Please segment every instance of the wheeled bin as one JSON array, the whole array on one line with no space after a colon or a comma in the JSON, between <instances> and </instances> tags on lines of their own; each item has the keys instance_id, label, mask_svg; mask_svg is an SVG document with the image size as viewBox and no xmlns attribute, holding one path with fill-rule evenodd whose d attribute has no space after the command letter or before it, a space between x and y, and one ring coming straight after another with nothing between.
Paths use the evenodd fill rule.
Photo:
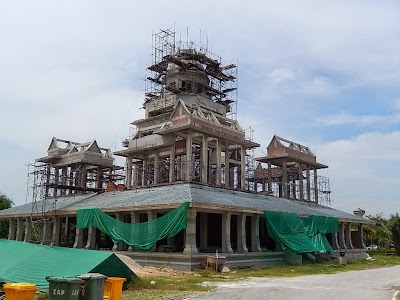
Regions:
<instances>
[{"instance_id":1,"label":"wheeled bin","mask_svg":"<svg viewBox=\"0 0 400 300\"><path fill-rule=\"evenodd\" d=\"M104 288L104 283L107 278L108 277L104 275L99 273L87 273L77 276L77 277L81 279L85 282L83 286L82 287L79 299L82 300L103 300Z\"/></svg>"},{"instance_id":2,"label":"wheeled bin","mask_svg":"<svg viewBox=\"0 0 400 300\"><path fill-rule=\"evenodd\" d=\"M47 277L46 279L49 283L49 300L79 300L80 291L85 282L84 280L76 277Z\"/></svg>"},{"instance_id":3,"label":"wheeled bin","mask_svg":"<svg viewBox=\"0 0 400 300\"><path fill-rule=\"evenodd\" d=\"M34 300L34 296L35 294L39 289L36 285L29 283L7 283L3 285L3 288L5 292L5 299L8 300Z\"/></svg>"},{"instance_id":4,"label":"wheeled bin","mask_svg":"<svg viewBox=\"0 0 400 300\"><path fill-rule=\"evenodd\" d=\"M122 294L123 283L126 281L126 278L114 277L108 277L105 282L104 285L104 294L103 299L106 300L121 300Z\"/></svg>"}]
</instances>

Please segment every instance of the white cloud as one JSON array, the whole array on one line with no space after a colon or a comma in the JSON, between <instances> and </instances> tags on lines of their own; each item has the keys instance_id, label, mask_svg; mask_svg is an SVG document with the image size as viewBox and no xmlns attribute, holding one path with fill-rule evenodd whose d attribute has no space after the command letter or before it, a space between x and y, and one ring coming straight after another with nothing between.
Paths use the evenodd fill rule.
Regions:
<instances>
[{"instance_id":1,"label":"white cloud","mask_svg":"<svg viewBox=\"0 0 400 300\"><path fill-rule=\"evenodd\" d=\"M397 99L393 101L392 105L393 109L400 111L400 99Z\"/></svg>"},{"instance_id":2,"label":"white cloud","mask_svg":"<svg viewBox=\"0 0 400 300\"><path fill-rule=\"evenodd\" d=\"M285 81L289 81L293 79L294 79L295 75L294 74L291 70L284 68L279 68L272 70L268 75L267 77L269 81L270 81L274 84L277 85Z\"/></svg>"},{"instance_id":3,"label":"white cloud","mask_svg":"<svg viewBox=\"0 0 400 300\"><path fill-rule=\"evenodd\" d=\"M384 115L353 115L345 113L340 113L333 115L327 115L316 118L316 122L320 124L328 126L346 125L369 126L378 123L393 124L400 123L400 114Z\"/></svg>"},{"instance_id":4,"label":"white cloud","mask_svg":"<svg viewBox=\"0 0 400 300\"><path fill-rule=\"evenodd\" d=\"M400 130L386 134L375 132L363 134L354 138L347 140L338 140L316 146L315 150L318 160L328 165L329 169L322 171L331 178L331 184L333 203L333 207L348 211L360 207L366 210L367 214L375 214L383 212L387 215L400 211L400 203L397 190L400 182L400 175L397 168L400 164L400 157L397 150L400 149Z\"/></svg>"}]
</instances>

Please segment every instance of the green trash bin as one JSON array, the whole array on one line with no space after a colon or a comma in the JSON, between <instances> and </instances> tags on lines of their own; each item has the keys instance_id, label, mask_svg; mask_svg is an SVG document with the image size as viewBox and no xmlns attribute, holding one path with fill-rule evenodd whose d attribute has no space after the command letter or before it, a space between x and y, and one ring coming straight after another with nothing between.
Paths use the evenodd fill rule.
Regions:
<instances>
[{"instance_id":1,"label":"green trash bin","mask_svg":"<svg viewBox=\"0 0 400 300\"><path fill-rule=\"evenodd\" d=\"M84 280L85 282L81 290L81 293L79 299L82 300L103 300L104 288L104 283L105 281L108 277L102 274L98 273L87 273L77 276L77 277Z\"/></svg>"},{"instance_id":2,"label":"green trash bin","mask_svg":"<svg viewBox=\"0 0 400 300\"><path fill-rule=\"evenodd\" d=\"M76 277L46 277L46 279L49 283L49 300L78 300L79 298L81 287L85 282L81 279Z\"/></svg>"}]
</instances>

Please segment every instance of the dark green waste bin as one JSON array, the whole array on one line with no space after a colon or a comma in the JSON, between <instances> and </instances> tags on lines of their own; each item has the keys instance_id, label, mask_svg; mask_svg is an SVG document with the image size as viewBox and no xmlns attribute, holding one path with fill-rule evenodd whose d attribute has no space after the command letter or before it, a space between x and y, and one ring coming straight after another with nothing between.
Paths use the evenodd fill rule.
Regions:
<instances>
[{"instance_id":1,"label":"dark green waste bin","mask_svg":"<svg viewBox=\"0 0 400 300\"><path fill-rule=\"evenodd\" d=\"M77 277L85 281L85 282L82 288L79 300L103 300L104 288L104 283L105 281L108 277L102 274L98 273L88 273L77 276Z\"/></svg>"},{"instance_id":2,"label":"dark green waste bin","mask_svg":"<svg viewBox=\"0 0 400 300\"><path fill-rule=\"evenodd\" d=\"M46 279L49 283L49 300L78 300L80 295L81 286L85 283L82 279L75 277L47 277Z\"/></svg>"}]
</instances>

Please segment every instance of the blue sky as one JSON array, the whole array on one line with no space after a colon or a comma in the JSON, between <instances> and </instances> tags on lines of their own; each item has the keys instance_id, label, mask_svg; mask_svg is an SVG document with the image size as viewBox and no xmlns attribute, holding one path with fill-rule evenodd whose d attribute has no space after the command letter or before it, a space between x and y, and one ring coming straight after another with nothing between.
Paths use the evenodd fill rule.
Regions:
<instances>
[{"instance_id":1,"label":"blue sky","mask_svg":"<svg viewBox=\"0 0 400 300\"><path fill-rule=\"evenodd\" d=\"M121 139L129 134L129 122L144 116L142 108L145 70L151 62L152 32L175 26L177 35L185 37L188 27L190 39L196 42L207 39L211 49L222 57L225 63L238 62L239 78L238 120L245 129L250 126L255 130L254 139L262 145L255 155L261 156L274 133L310 147L320 162L330 166L320 174L330 177L332 193L332 207L351 212L360 206L369 214L400 212L398 189L400 185L399 164L400 134L400 25L398 19L400 4L396 1L204 1L200 2L160 1L142 2L138 4L134 1L37 1L0 1L0 126L0 142L1 156L0 191L11 197L17 205L26 202L27 164L44 155L53 136L81 142L96 139L102 147L121 149Z\"/></svg>"}]
</instances>

